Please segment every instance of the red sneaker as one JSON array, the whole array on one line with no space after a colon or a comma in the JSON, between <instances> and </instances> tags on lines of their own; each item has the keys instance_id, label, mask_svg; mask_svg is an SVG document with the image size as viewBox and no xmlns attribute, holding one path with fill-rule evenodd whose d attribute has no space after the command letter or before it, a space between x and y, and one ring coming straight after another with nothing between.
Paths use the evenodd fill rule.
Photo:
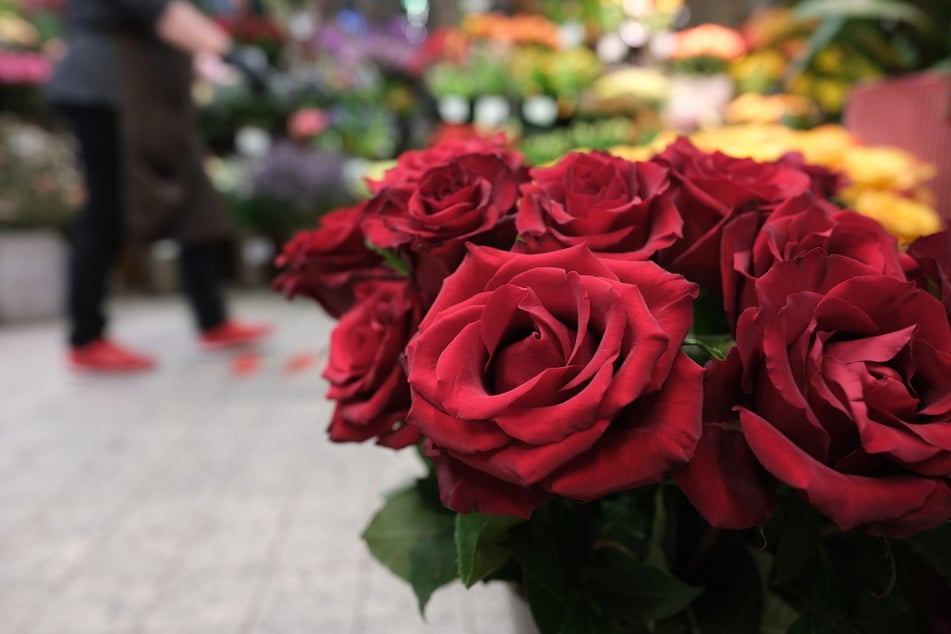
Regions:
<instances>
[{"instance_id":1,"label":"red sneaker","mask_svg":"<svg viewBox=\"0 0 951 634\"><path fill-rule=\"evenodd\" d=\"M227 321L221 325L211 329L203 331L200 336L200 343L204 348L212 350L241 347L257 343L271 332L272 328L267 324L251 324L238 321Z\"/></svg>"},{"instance_id":2,"label":"red sneaker","mask_svg":"<svg viewBox=\"0 0 951 634\"><path fill-rule=\"evenodd\" d=\"M72 348L68 358L69 364L73 370L102 373L126 373L142 371L152 369L155 364L153 359L106 339L98 339L90 343Z\"/></svg>"}]
</instances>

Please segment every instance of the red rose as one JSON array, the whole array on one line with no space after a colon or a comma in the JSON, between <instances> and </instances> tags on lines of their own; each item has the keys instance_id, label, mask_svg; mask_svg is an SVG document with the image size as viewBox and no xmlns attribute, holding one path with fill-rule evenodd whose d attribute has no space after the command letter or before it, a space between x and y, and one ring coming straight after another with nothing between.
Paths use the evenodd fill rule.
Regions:
<instances>
[{"instance_id":1,"label":"red rose","mask_svg":"<svg viewBox=\"0 0 951 634\"><path fill-rule=\"evenodd\" d=\"M469 154L484 154L496 156L504 161L512 170L523 170L523 157L519 152L505 148L503 135L490 139L475 137L460 139L450 139L426 149L406 151L398 157L396 166L388 170L381 181L367 181L373 194L386 187L409 184L418 181L425 172L435 166L440 165Z\"/></svg>"},{"instance_id":2,"label":"red rose","mask_svg":"<svg viewBox=\"0 0 951 634\"><path fill-rule=\"evenodd\" d=\"M645 261L660 249L671 245L680 237L683 220L667 194L669 188L668 169L654 163L634 163L600 152L570 154L552 167L531 170L533 182L524 185L515 223L522 241L516 249L525 252L546 252L584 243L593 251L603 256Z\"/></svg>"},{"instance_id":3,"label":"red rose","mask_svg":"<svg viewBox=\"0 0 951 634\"><path fill-rule=\"evenodd\" d=\"M797 258L818 247L830 254L844 255L864 263L875 272L904 280L897 242L878 222L852 211L842 210L807 193L781 203L773 212L767 215L753 213L741 214L724 225L721 243L720 264L724 303L731 329L745 308L756 304L754 283L777 262Z\"/></svg>"},{"instance_id":4,"label":"red rose","mask_svg":"<svg viewBox=\"0 0 951 634\"><path fill-rule=\"evenodd\" d=\"M720 293L719 261L721 232L725 224L738 214L761 210L769 211L781 202L808 191L811 187L810 177L797 168L779 163L759 163L750 159L734 158L718 152L710 153L703 152L681 137L654 160L672 167L675 193L675 203L684 220L683 237L670 247L660 251L658 259L668 270L685 275L689 279L716 293Z\"/></svg>"},{"instance_id":5,"label":"red rose","mask_svg":"<svg viewBox=\"0 0 951 634\"><path fill-rule=\"evenodd\" d=\"M702 370L680 351L691 322L696 286L650 262L598 259L584 245L550 253L525 255L474 246L456 273L446 283L407 349L408 372L414 400L407 420L428 438L430 454L434 456L443 504L456 511L527 516L552 493L585 502L613 492L660 481L675 467L687 462L699 437Z\"/></svg>"},{"instance_id":6,"label":"red rose","mask_svg":"<svg viewBox=\"0 0 951 634\"><path fill-rule=\"evenodd\" d=\"M759 306L742 313L737 331L737 346L743 363L745 400L738 409L744 437L759 461L774 477L800 491L809 502L845 530L860 527L876 534L906 536L935 526L951 518L951 328L939 302L910 283L880 274L852 258L825 254L818 249L798 259L778 263L756 283ZM728 460L720 468L730 469Z\"/></svg>"},{"instance_id":7,"label":"red rose","mask_svg":"<svg viewBox=\"0 0 951 634\"><path fill-rule=\"evenodd\" d=\"M422 290L427 304L434 299L444 279L458 267L466 253L465 241L509 250L515 240L514 215L519 186L526 176L522 168L514 169L501 157L495 154L465 154L425 169L416 180L383 188L366 203L362 226L369 241L376 246L400 250L409 264L411 276Z\"/></svg>"},{"instance_id":8,"label":"red rose","mask_svg":"<svg viewBox=\"0 0 951 634\"><path fill-rule=\"evenodd\" d=\"M810 178L812 193L821 198L830 198L836 196L843 187L845 182L843 174L823 166L806 163L804 156L798 152L788 152L778 159L778 163L800 170Z\"/></svg>"},{"instance_id":9,"label":"red rose","mask_svg":"<svg viewBox=\"0 0 951 634\"><path fill-rule=\"evenodd\" d=\"M421 309L416 291L408 281L376 281L360 284L356 290L357 304L341 318L332 334L328 365L323 376L331 383L327 398L337 402L329 430L331 439L338 442L361 442L374 437L381 446L401 448L419 441L419 432L403 424L410 402L410 394L405 374L399 362L405 346L421 319Z\"/></svg>"},{"instance_id":10,"label":"red rose","mask_svg":"<svg viewBox=\"0 0 951 634\"><path fill-rule=\"evenodd\" d=\"M448 242L459 242L490 231L513 215L521 180L518 173L497 156L489 154L466 154L428 168L415 181L383 188L367 202L364 211L363 228L370 243L382 247L391 248L407 245L411 250L425 251Z\"/></svg>"},{"instance_id":11,"label":"red rose","mask_svg":"<svg viewBox=\"0 0 951 634\"><path fill-rule=\"evenodd\" d=\"M951 230L947 230L919 238L910 245L907 251L907 255L913 263L908 272L909 277L915 281L920 287L934 294L942 301L949 319L951 319Z\"/></svg>"},{"instance_id":12,"label":"red rose","mask_svg":"<svg viewBox=\"0 0 951 634\"><path fill-rule=\"evenodd\" d=\"M747 444L735 407L746 402L742 389L742 368L738 352L734 346L724 361L712 361L707 364L704 376L703 431L691 461L681 470L674 474L674 479L691 502L708 522L717 528L744 529L764 522L772 513L775 503L776 481L759 463Z\"/></svg>"},{"instance_id":13,"label":"red rose","mask_svg":"<svg viewBox=\"0 0 951 634\"><path fill-rule=\"evenodd\" d=\"M292 297L300 295L312 298L320 304L329 315L337 318L354 304L353 286L362 280L393 278L397 275L383 266L383 261L379 256L366 248L360 226L361 213L359 207L336 210L327 214L321 220L318 229L298 232L283 248L282 252L276 259L276 265L285 269L275 280L275 287Z\"/></svg>"}]
</instances>

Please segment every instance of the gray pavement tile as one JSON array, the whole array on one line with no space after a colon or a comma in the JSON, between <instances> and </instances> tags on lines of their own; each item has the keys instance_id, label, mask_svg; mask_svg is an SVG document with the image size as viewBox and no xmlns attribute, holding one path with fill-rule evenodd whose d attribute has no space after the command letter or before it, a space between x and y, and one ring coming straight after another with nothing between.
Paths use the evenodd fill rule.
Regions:
<instances>
[{"instance_id":1,"label":"gray pavement tile","mask_svg":"<svg viewBox=\"0 0 951 634\"><path fill-rule=\"evenodd\" d=\"M124 634L134 629L148 606L156 600L159 590L156 580L148 577L107 574L82 574L76 577L60 591L49 598L37 615L32 627L32 634L67 632L74 634Z\"/></svg>"},{"instance_id":2,"label":"gray pavement tile","mask_svg":"<svg viewBox=\"0 0 951 634\"><path fill-rule=\"evenodd\" d=\"M424 471L412 451L394 452L370 445L332 445L325 436L332 405L322 398L328 384L319 377L323 365L289 373L286 364L298 354L319 352L324 358L332 321L307 303L288 304L272 294L239 295L234 312L243 318L269 320L279 326L270 344L258 350L260 367L248 376L234 375L232 354L202 354L196 348L187 312L177 298L131 298L115 302L115 336L154 353L161 364L156 371L137 377L93 377L72 375L63 368L62 323L56 322L0 329L0 350L23 361L15 365L0 363L0 391L6 400L0 414L0 618L0 634L435 634L524 634L507 628L511 611L508 590L478 587L467 593L458 584L436 592L423 622L409 587L372 559L359 535L381 504L383 491L401 486Z\"/></svg>"},{"instance_id":3,"label":"gray pavement tile","mask_svg":"<svg viewBox=\"0 0 951 634\"><path fill-rule=\"evenodd\" d=\"M280 572L271 579L250 629L253 634L274 634L314 632L349 634L353 627L358 606L355 600L359 578L358 571L350 562L338 565L325 565L319 570Z\"/></svg>"},{"instance_id":4,"label":"gray pavement tile","mask_svg":"<svg viewBox=\"0 0 951 634\"><path fill-rule=\"evenodd\" d=\"M232 571L220 572L215 571L177 575L170 581L156 601L149 609L143 621L142 630L146 632L165 629L176 629L182 632L201 632L218 628L230 628L236 633L246 621L259 581L251 570L248 574L239 575Z\"/></svg>"}]
</instances>

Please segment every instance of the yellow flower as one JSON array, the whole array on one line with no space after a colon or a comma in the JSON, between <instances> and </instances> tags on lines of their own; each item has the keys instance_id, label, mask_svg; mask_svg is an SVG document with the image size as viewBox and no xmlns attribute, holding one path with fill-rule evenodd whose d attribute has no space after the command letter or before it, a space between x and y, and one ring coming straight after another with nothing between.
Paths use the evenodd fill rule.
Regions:
<instances>
[{"instance_id":1,"label":"yellow flower","mask_svg":"<svg viewBox=\"0 0 951 634\"><path fill-rule=\"evenodd\" d=\"M726 121L733 124L738 123L763 124L777 123L788 117L799 117L805 115L809 111L810 103L806 98L798 95L761 95L753 93L746 93L733 100L727 107L725 114Z\"/></svg>"},{"instance_id":2,"label":"yellow flower","mask_svg":"<svg viewBox=\"0 0 951 634\"><path fill-rule=\"evenodd\" d=\"M922 162L908 152L898 148L882 146L878 147L852 146L842 156L842 168L851 183L859 187L905 191L914 189L933 178L935 173L934 166Z\"/></svg>"},{"instance_id":3,"label":"yellow flower","mask_svg":"<svg viewBox=\"0 0 951 634\"><path fill-rule=\"evenodd\" d=\"M942 219L934 209L921 203L887 191L868 189L859 192L851 205L855 210L880 222L888 232L904 243L910 243L919 237L939 232L943 229Z\"/></svg>"},{"instance_id":4,"label":"yellow flower","mask_svg":"<svg viewBox=\"0 0 951 634\"><path fill-rule=\"evenodd\" d=\"M801 131L791 136L789 150L800 152L808 163L820 165L833 169L841 169L842 159L846 152L854 146L854 140L851 134L844 128L838 125L828 124L805 131Z\"/></svg>"},{"instance_id":5,"label":"yellow flower","mask_svg":"<svg viewBox=\"0 0 951 634\"><path fill-rule=\"evenodd\" d=\"M750 124L706 129L693 134L690 139L697 147L705 151L719 151L729 155L741 158L751 158L758 161L774 161L787 152L792 138L796 132L781 125L756 125Z\"/></svg>"},{"instance_id":6,"label":"yellow flower","mask_svg":"<svg viewBox=\"0 0 951 634\"><path fill-rule=\"evenodd\" d=\"M735 79L740 80L751 75L756 75L775 80L779 78L785 70L787 63L783 56L777 51L772 48L750 53L734 62L730 68L730 73Z\"/></svg>"},{"instance_id":7,"label":"yellow flower","mask_svg":"<svg viewBox=\"0 0 951 634\"><path fill-rule=\"evenodd\" d=\"M616 146L608 149L608 153L623 159L634 162L638 162L647 161L655 155L656 151L650 146L643 145L637 146L623 145L625 146Z\"/></svg>"}]
</instances>

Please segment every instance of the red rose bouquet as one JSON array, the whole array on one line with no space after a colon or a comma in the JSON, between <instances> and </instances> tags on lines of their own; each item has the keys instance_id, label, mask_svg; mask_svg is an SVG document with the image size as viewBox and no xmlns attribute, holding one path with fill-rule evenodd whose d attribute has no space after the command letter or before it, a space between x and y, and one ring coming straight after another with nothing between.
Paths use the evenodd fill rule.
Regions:
<instances>
[{"instance_id":1,"label":"red rose bouquet","mask_svg":"<svg viewBox=\"0 0 951 634\"><path fill-rule=\"evenodd\" d=\"M928 236L903 249L877 222L834 204L837 176L791 155L769 164L701 151L682 138L648 162L634 163L600 152L570 154L550 167L528 167L519 154L493 141L457 141L403 155L359 206L329 214L318 229L298 235L284 249L277 285L288 293L312 297L340 322L333 334L326 376L336 408L329 430L333 441L369 441L391 448L418 447L430 475L390 496L363 536L376 556L413 585L422 609L434 589L447 582L511 581L525 595L541 633L949 632L951 627L951 285L951 233Z\"/></svg>"}]
</instances>

